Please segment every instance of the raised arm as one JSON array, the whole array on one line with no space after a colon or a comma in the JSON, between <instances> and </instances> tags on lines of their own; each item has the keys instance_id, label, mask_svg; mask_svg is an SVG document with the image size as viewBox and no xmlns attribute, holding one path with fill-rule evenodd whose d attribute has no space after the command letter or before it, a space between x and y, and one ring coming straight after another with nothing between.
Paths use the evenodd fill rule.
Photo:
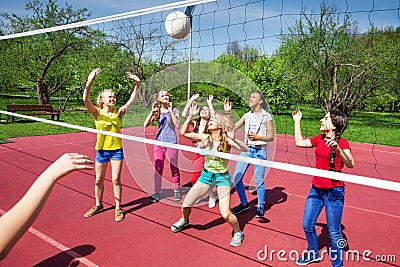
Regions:
<instances>
[{"instance_id":1,"label":"raised arm","mask_svg":"<svg viewBox=\"0 0 400 267\"><path fill-rule=\"evenodd\" d=\"M159 105L158 101L156 101L152 103L152 107L151 111L147 117L144 123L144 127L146 127L150 126L150 125L154 120L154 116L158 111L159 113L160 106L159 108L160 103Z\"/></svg>"},{"instance_id":2,"label":"raised arm","mask_svg":"<svg viewBox=\"0 0 400 267\"><path fill-rule=\"evenodd\" d=\"M302 135L301 128L301 122L302 114L300 110L301 109L296 109L292 114L295 126L295 138L296 146L303 147L312 147L312 145L310 139L304 139Z\"/></svg>"},{"instance_id":3,"label":"raised arm","mask_svg":"<svg viewBox=\"0 0 400 267\"><path fill-rule=\"evenodd\" d=\"M230 122L231 125L234 126L234 123L232 118L230 114L230 112L232 108L232 104L229 100L229 98L225 98L224 101L224 111L225 115Z\"/></svg>"},{"instance_id":4,"label":"raised arm","mask_svg":"<svg viewBox=\"0 0 400 267\"><path fill-rule=\"evenodd\" d=\"M185 107L182 112L182 117L186 119L190 112L190 106L191 106L193 102L197 101L198 97L199 99L199 94L196 94L192 96L188 101Z\"/></svg>"},{"instance_id":5,"label":"raised arm","mask_svg":"<svg viewBox=\"0 0 400 267\"><path fill-rule=\"evenodd\" d=\"M228 142L232 147L233 148L240 151L247 152L248 150L248 148L246 144L242 141L236 138L234 133L235 131L233 127L227 127L228 129L227 136L227 140Z\"/></svg>"},{"instance_id":6,"label":"raised arm","mask_svg":"<svg viewBox=\"0 0 400 267\"><path fill-rule=\"evenodd\" d=\"M195 142L199 142L203 140L208 137L208 134L197 133L189 132L189 126L192 122L195 115L198 111L197 104L196 102L193 102L189 110L189 114L181 128L181 134L186 137L190 139Z\"/></svg>"},{"instance_id":7,"label":"raised arm","mask_svg":"<svg viewBox=\"0 0 400 267\"><path fill-rule=\"evenodd\" d=\"M97 76L101 71L101 68L97 68L93 70L92 70L87 79L87 81L83 96L83 100L86 108L92 116L96 119L99 113L99 111L97 107L95 107L91 101L90 96L90 92L92 85L93 82Z\"/></svg>"},{"instance_id":8,"label":"raised arm","mask_svg":"<svg viewBox=\"0 0 400 267\"><path fill-rule=\"evenodd\" d=\"M172 102L169 102L168 105L168 110L169 116L176 129L177 129L181 126L180 125L179 113L175 114L175 111L173 107Z\"/></svg>"},{"instance_id":9,"label":"raised arm","mask_svg":"<svg viewBox=\"0 0 400 267\"><path fill-rule=\"evenodd\" d=\"M245 122L245 119L243 115L240 120L235 123L234 128L235 131L239 129Z\"/></svg>"},{"instance_id":10,"label":"raised arm","mask_svg":"<svg viewBox=\"0 0 400 267\"><path fill-rule=\"evenodd\" d=\"M209 96L206 102L207 102L207 104L209 108L210 113L210 117L215 117L216 114L214 109L212 103L214 97L213 95L209 95Z\"/></svg>"},{"instance_id":11,"label":"raised arm","mask_svg":"<svg viewBox=\"0 0 400 267\"><path fill-rule=\"evenodd\" d=\"M134 90L131 94L130 98L125 105L121 107L118 111L118 114L120 118L128 112L132 105L136 102L138 95L141 83L141 81L138 76L133 74L129 72L127 72L126 75L127 77L135 82L135 86Z\"/></svg>"},{"instance_id":12,"label":"raised arm","mask_svg":"<svg viewBox=\"0 0 400 267\"><path fill-rule=\"evenodd\" d=\"M193 101L188 110L189 113L181 129L181 134L184 135L189 132L189 127L192 123L193 125L193 119L195 115L199 112L197 105L197 102Z\"/></svg>"},{"instance_id":13,"label":"raised arm","mask_svg":"<svg viewBox=\"0 0 400 267\"><path fill-rule=\"evenodd\" d=\"M25 194L18 202L15 206L10 209L7 213L0 217L0 260L4 258L19 239L26 232L36 219L43 207L54 186L59 179L76 170L93 169L93 161L87 156L76 153L67 153L62 156L47 168L36 180Z\"/></svg>"}]
</instances>

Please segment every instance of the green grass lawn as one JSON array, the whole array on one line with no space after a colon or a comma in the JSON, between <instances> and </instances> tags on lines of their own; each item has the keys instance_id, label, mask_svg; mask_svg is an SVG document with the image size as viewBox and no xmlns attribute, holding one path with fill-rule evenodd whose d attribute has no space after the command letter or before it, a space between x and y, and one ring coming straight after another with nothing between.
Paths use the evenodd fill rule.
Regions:
<instances>
[{"instance_id":1,"label":"green grass lawn","mask_svg":"<svg viewBox=\"0 0 400 267\"><path fill-rule=\"evenodd\" d=\"M350 115L348 128L343 136L351 142L355 142L377 144L395 146L400 146L400 113L376 113L356 111ZM1 113L0 134L0 142L5 142L7 138L53 134L73 132L79 131L59 126L17 118L13 124L9 123L5 123L5 115ZM91 128L95 128L93 118L85 111L83 103L78 100L68 105L67 110L61 114L60 119L61 122L78 125ZM303 115L302 126L303 135L310 137L319 133L320 122L319 121L324 115L320 109L305 107L301 107ZM294 131L294 124L291 115L292 110L288 110L278 114L273 114L276 129L276 133L281 134L293 135ZM123 127L129 127L142 125L150 110L141 107L138 102L125 117L123 123ZM16 98L8 99L3 96L0 100L0 110L6 110L6 103L19 104L26 103L37 104L37 99ZM237 109L233 112L233 118L236 122L247 110L245 109ZM183 103L177 107L182 113L183 107ZM221 106L216 105L217 112L221 110ZM50 116L41 116L46 119L50 119ZM53 103L53 106L58 106L58 103Z\"/></svg>"}]
</instances>

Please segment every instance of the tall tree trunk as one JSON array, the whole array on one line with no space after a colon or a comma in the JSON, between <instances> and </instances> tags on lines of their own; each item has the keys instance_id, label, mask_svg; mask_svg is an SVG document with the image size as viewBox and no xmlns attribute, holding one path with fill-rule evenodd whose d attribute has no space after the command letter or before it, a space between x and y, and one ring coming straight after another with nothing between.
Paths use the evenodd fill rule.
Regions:
<instances>
[{"instance_id":1,"label":"tall tree trunk","mask_svg":"<svg viewBox=\"0 0 400 267\"><path fill-rule=\"evenodd\" d=\"M50 103L49 98L48 90L47 86L42 82L44 81L39 81L38 80L36 88L37 86L38 103L41 105L45 105Z\"/></svg>"},{"instance_id":2,"label":"tall tree trunk","mask_svg":"<svg viewBox=\"0 0 400 267\"><path fill-rule=\"evenodd\" d=\"M38 103L41 105L49 104L49 93L47 85L44 82L44 78L50 65L54 58L54 56L50 58L51 59L47 62L46 62L43 60L42 59L43 64L42 69L37 80L37 84L36 85L37 91Z\"/></svg>"}]
</instances>

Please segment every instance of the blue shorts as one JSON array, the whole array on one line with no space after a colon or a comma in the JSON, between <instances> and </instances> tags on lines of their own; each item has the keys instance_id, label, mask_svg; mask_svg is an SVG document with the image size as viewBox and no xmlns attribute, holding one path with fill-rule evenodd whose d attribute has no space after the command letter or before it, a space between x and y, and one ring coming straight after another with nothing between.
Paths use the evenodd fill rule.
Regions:
<instances>
[{"instance_id":1,"label":"blue shorts","mask_svg":"<svg viewBox=\"0 0 400 267\"><path fill-rule=\"evenodd\" d=\"M96 157L96 162L101 163L105 163L111 161L109 160L113 160L118 161L123 160L124 156L123 155L123 150L121 147L120 149L114 150L97 150Z\"/></svg>"},{"instance_id":2,"label":"blue shorts","mask_svg":"<svg viewBox=\"0 0 400 267\"><path fill-rule=\"evenodd\" d=\"M208 185L217 186L231 186L231 176L228 171L227 171L223 173L214 173L209 171L205 169L203 169L200 176L198 180L203 183Z\"/></svg>"}]
</instances>

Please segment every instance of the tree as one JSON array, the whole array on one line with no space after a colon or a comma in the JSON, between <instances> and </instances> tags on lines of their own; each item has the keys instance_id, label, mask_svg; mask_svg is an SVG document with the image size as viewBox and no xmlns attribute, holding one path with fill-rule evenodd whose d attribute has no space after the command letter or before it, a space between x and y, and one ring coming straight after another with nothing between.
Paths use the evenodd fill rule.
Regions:
<instances>
[{"instance_id":1,"label":"tree","mask_svg":"<svg viewBox=\"0 0 400 267\"><path fill-rule=\"evenodd\" d=\"M279 112L284 109L289 108L293 100L294 92L294 88L286 77L286 67L280 58L276 57L269 57L261 53L260 49L246 45L241 48L237 41L227 45L227 54L223 54L216 59L216 62L232 67L248 76L255 84L259 90L263 93L270 107L273 112ZM239 98L242 107L248 107L248 98Z\"/></svg>"},{"instance_id":2,"label":"tree","mask_svg":"<svg viewBox=\"0 0 400 267\"><path fill-rule=\"evenodd\" d=\"M117 26L115 31L111 33L112 42L110 44L118 47L127 53L126 54L129 61L125 63L125 68L130 70L138 75L142 80L146 80L156 73L173 64L183 61L176 49L175 46L179 41L163 36L158 28L150 28L146 31L134 19L129 19L127 20L121 20L116 22ZM142 86L139 95L142 105L142 106L146 107L153 102L154 91L148 89L153 88L150 86Z\"/></svg>"},{"instance_id":3,"label":"tree","mask_svg":"<svg viewBox=\"0 0 400 267\"><path fill-rule=\"evenodd\" d=\"M329 5L323 2L320 7L319 14L313 13L307 14L304 9L302 16L289 30L289 34L283 37L283 43L278 53L291 68L291 77L298 80L301 95L304 97L312 95L313 101L325 112L337 108L349 114L364 101L369 94L376 89L380 81L378 76L371 75L375 68L373 62L368 59L371 54L371 47L365 47L364 43L360 41L356 28L356 24L350 21L348 14L341 15L337 10L335 5Z\"/></svg>"},{"instance_id":4,"label":"tree","mask_svg":"<svg viewBox=\"0 0 400 267\"><path fill-rule=\"evenodd\" d=\"M27 68L20 71L28 76L25 77L34 77L33 81L36 85L36 90L39 104L48 104L51 95L58 91L68 82L70 78L62 75L55 77L48 78L51 68L56 62L61 60L71 49L78 50L82 49L84 45L89 45L85 37L89 36L92 32L88 27L81 27L67 30L63 30L27 37L18 38L13 44L20 46L19 52L23 53L16 59L27 63L20 65ZM86 9L79 9L75 11L67 2L64 7L57 6L57 0L49 0L45 5L38 0L32 0L26 4L25 9L32 12L32 16L19 16L15 14L11 14L4 13L0 15L8 22L8 28L14 33L46 28L83 21L90 16L90 12Z\"/></svg>"}]
</instances>

